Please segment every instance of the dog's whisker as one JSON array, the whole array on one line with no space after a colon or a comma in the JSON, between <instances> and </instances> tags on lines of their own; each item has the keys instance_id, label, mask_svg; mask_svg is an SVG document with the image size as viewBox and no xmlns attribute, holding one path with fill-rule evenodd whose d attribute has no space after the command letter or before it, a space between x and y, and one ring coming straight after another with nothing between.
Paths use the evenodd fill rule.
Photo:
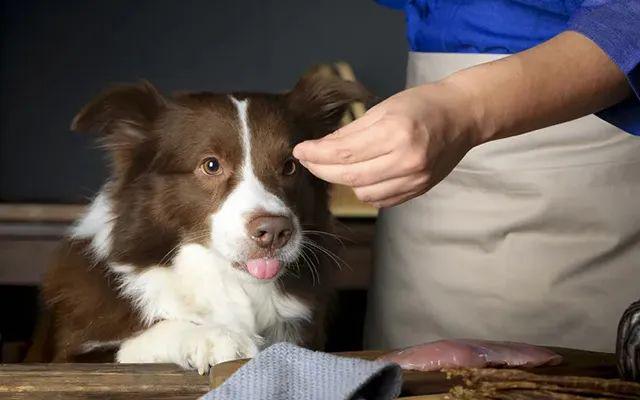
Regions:
<instances>
[{"instance_id":1,"label":"dog's whisker","mask_svg":"<svg viewBox=\"0 0 640 400\"><path fill-rule=\"evenodd\" d=\"M340 243L340 244L343 248L345 246L344 241L354 242L352 241L354 240L332 233L323 231L315 230L304 230L303 228L302 233L305 234L312 235L316 235L320 236L321 235L326 236L335 240Z\"/></svg>"},{"instance_id":2,"label":"dog's whisker","mask_svg":"<svg viewBox=\"0 0 640 400\"><path fill-rule=\"evenodd\" d=\"M300 253L300 256L303 260L303 264L309 268L311 271L311 267L309 265L309 261L306 256L305 253L304 249L302 249ZM312 285L315 281L315 277L312 271L311 276L312 274Z\"/></svg>"},{"instance_id":3,"label":"dog's whisker","mask_svg":"<svg viewBox=\"0 0 640 400\"><path fill-rule=\"evenodd\" d=\"M291 269L285 269L283 276L289 274L293 276L294 278L299 279L301 278L300 275L293 270Z\"/></svg>"},{"instance_id":4,"label":"dog's whisker","mask_svg":"<svg viewBox=\"0 0 640 400\"><path fill-rule=\"evenodd\" d=\"M315 246L317 249L318 245L314 246L314 242L308 238L303 236L301 243L303 250L307 250L316 260L316 264L311 264L310 267L314 270L317 277L318 285L320 282L320 275L318 269L321 263L317 253L314 248ZM318 249L321 250L323 249Z\"/></svg>"},{"instance_id":5,"label":"dog's whisker","mask_svg":"<svg viewBox=\"0 0 640 400\"><path fill-rule=\"evenodd\" d=\"M296 271L299 271L299 259L296 259L292 262L288 263L287 267L288 267L285 272L285 274L289 271L293 271L293 267L294 269L295 267Z\"/></svg>"},{"instance_id":6,"label":"dog's whisker","mask_svg":"<svg viewBox=\"0 0 640 400\"><path fill-rule=\"evenodd\" d=\"M158 264L162 266L165 261L169 261L172 256L176 253L177 253L180 248L182 244L180 243L179 243L167 252L162 258L159 262Z\"/></svg>"},{"instance_id":7,"label":"dog's whisker","mask_svg":"<svg viewBox=\"0 0 640 400\"><path fill-rule=\"evenodd\" d=\"M316 251L320 251L323 252L326 257L338 266L339 270L341 267L338 262L334 259L333 259L331 255L324 252L320 249L311 245L307 242L308 243L303 243L303 248L309 251L318 261L319 266L320 262L316 253Z\"/></svg>"},{"instance_id":8,"label":"dog's whisker","mask_svg":"<svg viewBox=\"0 0 640 400\"><path fill-rule=\"evenodd\" d=\"M314 282L317 282L318 286L320 283L320 278L317 264L314 264L310 259L308 265L313 275L314 274L315 275L315 279Z\"/></svg>"},{"instance_id":9,"label":"dog's whisker","mask_svg":"<svg viewBox=\"0 0 640 400\"><path fill-rule=\"evenodd\" d=\"M320 261L317 254L314 252L312 248L309 248L307 247L309 250L311 254L315 259L318 266L320 263ZM308 243L308 239L303 239L301 243L304 249L304 246L305 248L307 241Z\"/></svg>"},{"instance_id":10,"label":"dog's whisker","mask_svg":"<svg viewBox=\"0 0 640 400\"><path fill-rule=\"evenodd\" d=\"M319 286L320 282L320 279L319 274L317 268L313 263L307 256L305 250L304 246L301 252L301 255L305 261L305 263L309 269L311 273L312 277L312 283L314 287L316 284L316 279Z\"/></svg>"},{"instance_id":11,"label":"dog's whisker","mask_svg":"<svg viewBox=\"0 0 640 400\"><path fill-rule=\"evenodd\" d=\"M314 242L310 240L306 240L304 244L309 246L323 253L333 261L341 271L343 264L346 268L351 269L349 265L343 260L333 252Z\"/></svg>"}]
</instances>

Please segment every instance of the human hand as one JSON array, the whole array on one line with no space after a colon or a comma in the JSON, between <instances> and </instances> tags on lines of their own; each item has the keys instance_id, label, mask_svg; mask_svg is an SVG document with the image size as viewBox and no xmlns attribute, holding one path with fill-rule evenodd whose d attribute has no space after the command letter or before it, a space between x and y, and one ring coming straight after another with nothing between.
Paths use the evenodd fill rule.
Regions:
<instances>
[{"instance_id":1,"label":"human hand","mask_svg":"<svg viewBox=\"0 0 640 400\"><path fill-rule=\"evenodd\" d=\"M300 143L294 150L294 156L315 175L330 182L351 186L359 198L378 207L386 207L402 203L425 192L443 179L474 145L532 131L602 110L627 98L632 92L625 75L599 46L580 33L568 31L526 51L460 71L437 83L420 86L398 93L369 110L363 117L324 138Z\"/></svg>"},{"instance_id":2,"label":"human hand","mask_svg":"<svg viewBox=\"0 0 640 400\"><path fill-rule=\"evenodd\" d=\"M424 193L447 176L470 149L480 141L475 133L475 112L470 98L463 88L452 83L441 82L421 86L403 91L385 100L369 110L365 115L324 138L302 142L294 148L293 155L312 173L323 180L352 187L358 198L379 208L397 205Z\"/></svg>"}]
</instances>

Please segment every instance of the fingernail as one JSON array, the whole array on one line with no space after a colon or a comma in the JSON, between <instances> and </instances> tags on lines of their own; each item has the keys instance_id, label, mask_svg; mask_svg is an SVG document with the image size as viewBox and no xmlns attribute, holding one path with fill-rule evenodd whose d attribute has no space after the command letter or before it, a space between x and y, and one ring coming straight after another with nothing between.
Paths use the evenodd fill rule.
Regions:
<instances>
[{"instance_id":1,"label":"fingernail","mask_svg":"<svg viewBox=\"0 0 640 400\"><path fill-rule=\"evenodd\" d=\"M301 160L302 157L303 159L303 153L300 149L300 144L294 147L292 154L296 159Z\"/></svg>"}]
</instances>

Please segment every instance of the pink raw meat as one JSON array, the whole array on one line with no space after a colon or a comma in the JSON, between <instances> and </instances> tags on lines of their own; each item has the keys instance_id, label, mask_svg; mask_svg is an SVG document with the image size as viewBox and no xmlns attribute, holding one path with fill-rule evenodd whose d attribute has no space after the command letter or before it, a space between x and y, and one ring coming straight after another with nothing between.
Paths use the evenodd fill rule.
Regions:
<instances>
[{"instance_id":1,"label":"pink raw meat","mask_svg":"<svg viewBox=\"0 0 640 400\"><path fill-rule=\"evenodd\" d=\"M472 368L495 367L535 367L545 365L559 365L562 361L562 357L554 352L542 347L522 343L464 339L452 339L432 342L410 347L387 354L378 359L382 361L397 363L404 369L427 371L436 371L446 368Z\"/></svg>"}]
</instances>

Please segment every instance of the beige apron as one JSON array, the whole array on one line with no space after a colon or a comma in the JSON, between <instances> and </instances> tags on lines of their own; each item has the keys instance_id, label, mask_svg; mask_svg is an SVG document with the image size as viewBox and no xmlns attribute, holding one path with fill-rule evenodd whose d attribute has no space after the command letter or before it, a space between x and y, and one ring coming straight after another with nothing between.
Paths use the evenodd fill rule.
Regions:
<instances>
[{"instance_id":1,"label":"beige apron","mask_svg":"<svg viewBox=\"0 0 640 400\"><path fill-rule=\"evenodd\" d=\"M370 291L365 342L369 348L399 347L442 338L461 337L506 340L607 351L614 350L617 323L625 308L640 297L640 139L624 132L594 116L587 117L516 137L488 143L473 149L447 178L426 194L407 203L381 212L377 228L374 282ZM411 53L409 58L407 86L435 81L455 71L500 57L489 55Z\"/></svg>"}]
</instances>

